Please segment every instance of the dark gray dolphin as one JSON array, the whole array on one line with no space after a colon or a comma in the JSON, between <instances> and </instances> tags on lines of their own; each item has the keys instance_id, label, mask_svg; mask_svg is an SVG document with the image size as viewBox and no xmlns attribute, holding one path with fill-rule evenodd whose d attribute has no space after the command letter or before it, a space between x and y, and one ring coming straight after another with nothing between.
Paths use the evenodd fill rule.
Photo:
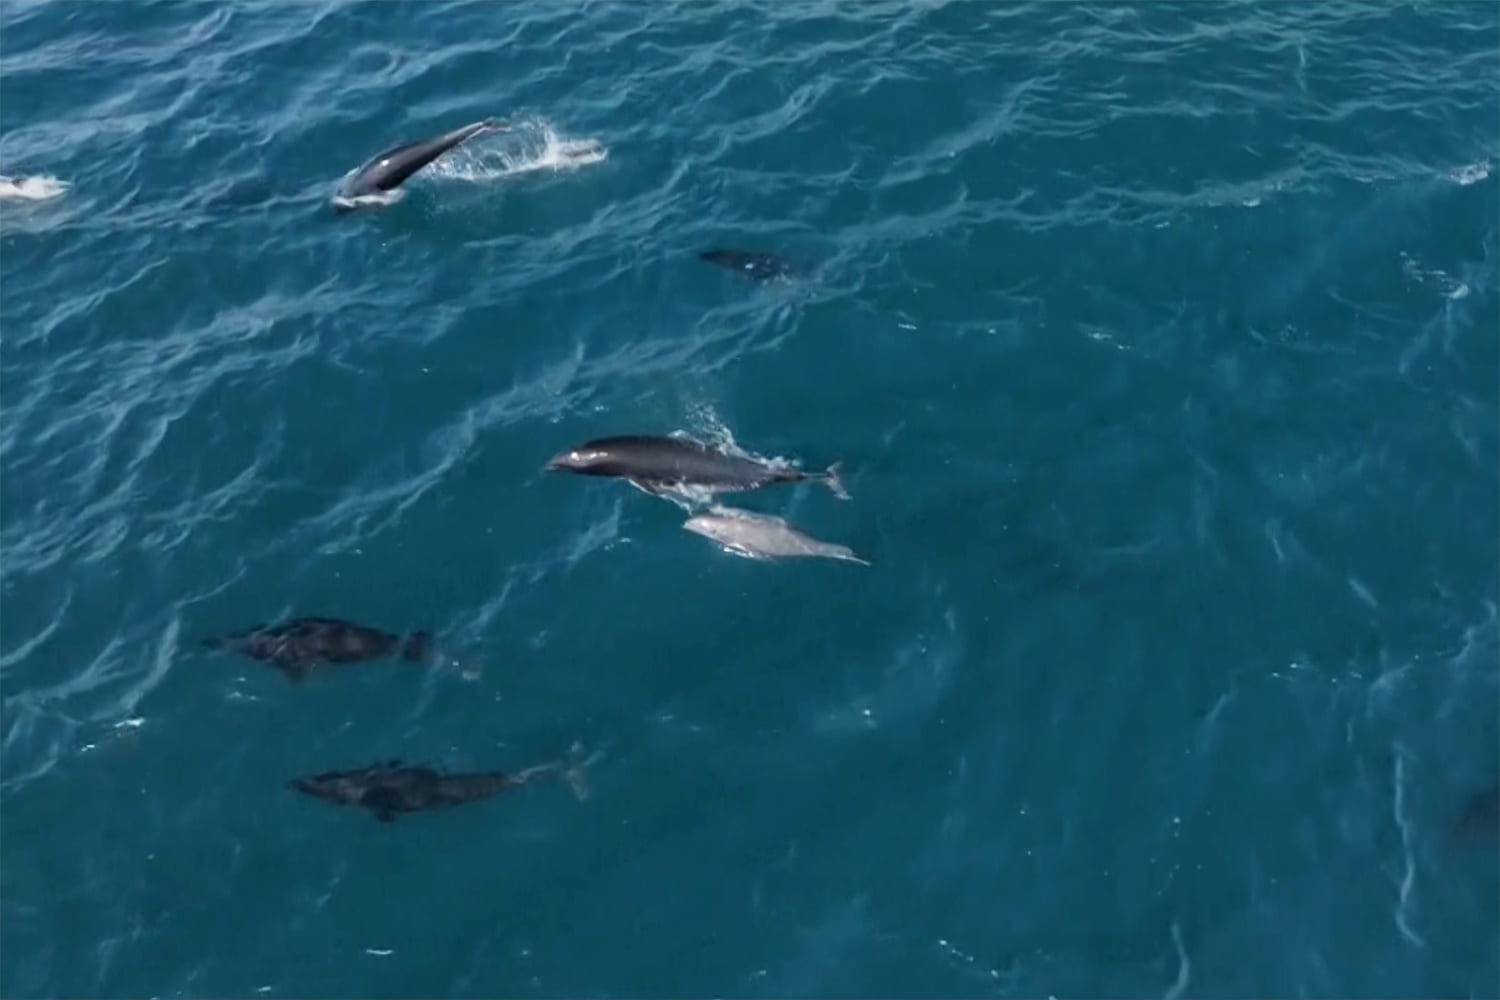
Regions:
<instances>
[{"instance_id":1,"label":"dark gray dolphin","mask_svg":"<svg viewBox=\"0 0 1500 1000\"><path fill-rule=\"evenodd\" d=\"M772 254L724 248L713 248L697 253L700 259L743 274L756 281L766 281L774 279L795 277L805 274L805 269L782 259Z\"/></svg>"},{"instance_id":2,"label":"dark gray dolphin","mask_svg":"<svg viewBox=\"0 0 1500 1000\"><path fill-rule=\"evenodd\" d=\"M335 191L334 204L339 211L346 211L357 207L356 199L394 190L415 173L451 149L482 132L503 128L506 124L503 120L491 118L463 126L438 136L393 147L377 154L364 164L341 179Z\"/></svg>"},{"instance_id":3,"label":"dark gray dolphin","mask_svg":"<svg viewBox=\"0 0 1500 1000\"><path fill-rule=\"evenodd\" d=\"M397 814L444 808L488 798L542 776L558 773L567 780L580 801L588 796L583 772L589 761L579 761L581 747L575 743L569 760L540 765L515 773L497 771L451 774L443 774L429 767L405 766L397 759L358 769L326 772L289 781L288 788L340 805L354 805L370 810L380 822L391 822Z\"/></svg>"},{"instance_id":4,"label":"dark gray dolphin","mask_svg":"<svg viewBox=\"0 0 1500 1000\"><path fill-rule=\"evenodd\" d=\"M1453 827L1453 836L1460 839L1479 837L1494 838L1500 831L1500 786L1496 786L1474 793L1467 800Z\"/></svg>"},{"instance_id":5,"label":"dark gray dolphin","mask_svg":"<svg viewBox=\"0 0 1500 1000\"><path fill-rule=\"evenodd\" d=\"M701 487L716 491L738 491L754 489L771 483L810 480L823 481L839 498L850 498L842 485L839 462L832 463L825 472L817 473L725 453L694 440L662 436L624 435L592 440L551 458L545 468L552 471L564 470L583 475L621 477L646 490L684 486Z\"/></svg>"},{"instance_id":6,"label":"dark gray dolphin","mask_svg":"<svg viewBox=\"0 0 1500 1000\"><path fill-rule=\"evenodd\" d=\"M238 632L206 638L201 642L204 647L232 651L270 664L283 672L290 680L301 681L321 663L350 663L398 657L415 662L425 662L432 654L432 635L422 630L403 636L336 618L302 617L276 625L263 624Z\"/></svg>"}]
</instances>

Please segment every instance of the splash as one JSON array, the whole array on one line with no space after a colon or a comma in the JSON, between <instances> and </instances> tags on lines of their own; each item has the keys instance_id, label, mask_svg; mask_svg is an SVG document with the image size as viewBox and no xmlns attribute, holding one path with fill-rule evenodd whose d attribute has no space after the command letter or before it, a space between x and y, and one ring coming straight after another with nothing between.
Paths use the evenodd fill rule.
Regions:
<instances>
[{"instance_id":1,"label":"splash","mask_svg":"<svg viewBox=\"0 0 1500 1000\"><path fill-rule=\"evenodd\" d=\"M800 464L794 460L778 456L765 456L738 445L732 431L708 402L693 402L688 405L688 428L671 431L667 436L708 446L724 454L764 464L773 469L786 470L801 468ZM631 481L631 485L645 493L674 504L690 514L700 513L711 508L717 503L720 492L711 487L689 484L645 485Z\"/></svg>"},{"instance_id":2,"label":"splash","mask_svg":"<svg viewBox=\"0 0 1500 1000\"><path fill-rule=\"evenodd\" d=\"M52 199L66 193L69 183L49 175L36 175L25 177L0 176L0 198L35 201Z\"/></svg>"},{"instance_id":3,"label":"splash","mask_svg":"<svg viewBox=\"0 0 1500 1000\"><path fill-rule=\"evenodd\" d=\"M560 136L546 119L529 118L512 121L508 130L484 135L450 152L431 165L427 170L435 177L480 182L496 180L541 170L561 171L575 169L600 162L607 158L608 149L596 139L573 139Z\"/></svg>"},{"instance_id":4,"label":"splash","mask_svg":"<svg viewBox=\"0 0 1500 1000\"><path fill-rule=\"evenodd\" d=\"M730 455L755 460L764 460L738 446L732 431L710 402L701 400L687 404L688 428L673 431L669 436L685 440L697 441Z\"/></svg>"},{"instance_id":5,"label":"splash","mask_svg":"<svg viewBox=\"0 0 1500 1000\"><path fill-rule=\"evenodd\" d=\"M1416 282L1424 284L1431 282L1438 285L1446 298L1453 300L1462 299L1470 293L1470 288L1466 283L1455 278L1438 268L1425 266L1403 251L1401 255L1403 273Z\"/></svg>"},{"instance_id":6,"label":"splash","mask_svg":"<svg viewBox=\"0 0 1500 1000\"><path fill-rule=\"evenodd\" d=\"M1447 175L1449 180L1461 186L1468 186L1483 180L1489 176L1492 167L1488 161L1480 161L1476 163L1469 164L1451 171Z\"/></svg>"},{"instance_id":7,"label":"splash","mask_svg":"<svg viewBox=\"0 0 1500 1000\"><path fill-rule=\"evenodd\" d=\"M399 187L386 191L380 191L349 197L335 194L331 200L336 207L348 209L364 207L387 207L399 201L405 196L405 190ZM358 167L345 175L341 182L346 181L357 172Z\"/></svg>"},{"instance_id":8,"label":"splash","mask_svg":"<svg viewBox=\"0 0 1500 1000\"><path fill-rule=\"evenodd\" d=\"M730 429L709 403L697 402L689 405L689 417L692 429L675 431L669 436L698 441L730 455L762 463L779 470L788 470L801 467L797 461L783 456L768 456L754 452L739 445Z\"/></svg>"}]
</instances>

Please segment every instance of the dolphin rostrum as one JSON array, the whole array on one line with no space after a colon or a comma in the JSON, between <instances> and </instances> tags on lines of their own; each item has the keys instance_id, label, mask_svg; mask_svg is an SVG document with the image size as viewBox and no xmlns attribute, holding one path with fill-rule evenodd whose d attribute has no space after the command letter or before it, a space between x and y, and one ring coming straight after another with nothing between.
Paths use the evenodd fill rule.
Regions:
<instances>
[{"instance_id":1,"label":"dolphin rostrum","mask_svg":"<svg viewBox=\"0 0 1500 1000\"><path fill-rule=\"evenodd\" d=\"M410 177L448 151L479 133L506 127L503 120L490 118L460 127L438 136L397 146L378 153L363 165L344 176L336 187L334 205L340 211L348 211L371 199L397 188Z\"/></svg>"},{"instance_id":2,"label":"dolphin rostrum","mask_svg":"<svg viewBox=\"0 0 1500 1000\"><path fill-rule=\"evenodd\" d=\"M289 781L286 787L340 805L354 805L370 810L378 821L390 823L398 814L450 807L487 798L546 775L559 774L567 780L578 799L583 800L589 795L583 771L594 758L580 761L582 746L574 743L568 760L535 766L517 773L498 771L446 774L429 767L404 765L398 760L385 761L363 768L341 771L330 771Z\"/></svg>"},{"instance_id":3,"label":"dolphin rostrum","mask_svg":"<svg viewBox=\"0 0 1500 1000\"><path fill-rule=\"evenodd\" d=\"M641 435L625 435L591 440L549 459L546 470L564 470L583 475L623 477L645 491L682 486L698 487L721 493L755 489L771 483L820 480L841 499L849 499L840 475L841 462L835 462L822 472L808 472L792 466L729 454L688 438Z\"/></svg>"}]
</instances>

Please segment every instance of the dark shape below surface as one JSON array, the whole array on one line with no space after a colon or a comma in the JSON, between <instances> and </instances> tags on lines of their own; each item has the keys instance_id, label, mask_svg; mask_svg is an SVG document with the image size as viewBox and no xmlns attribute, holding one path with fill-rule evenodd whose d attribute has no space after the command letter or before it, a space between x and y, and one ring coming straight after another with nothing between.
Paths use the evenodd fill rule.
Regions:
<instances>
[{"instance_id":1,"label":"dark shape below surface","mask_svg":"<svg viewBox=\"0 0 1500 1000\"><path fill-rule=\"evenodd\" d=\"M403 636L340 619L320 617L302 617L275 625L261 624L246 630L203 639L201 644L209 648L233 651L271 664L293 680L302 680L313 669L325 663L344 664L385 659L398 655L407 661L424 662L431 656L432 635L424 630Z\"/></svg>"},{"instance_id":2,"label":"dark shape below surface","mask_svg":"<svg viewBox=\"0 0 1500 1000\"><path fill-rule=\"evenodd\" d=\"M805 270L772 254L723 248L713 248L697 253L700 259L742 274L756 281L765 281L802 276Z\"/></svg>"},{"instance_id":3,"label":"dark shape below surface","mask_svg":"<svg viewBox=\"0 0 1500 1000\"><path fill-rule=\"evenodd\" d=\"M582 747L575 743L567 760L535 766L514 774L501 771L445 774L429 767L404 765L398 760L390 760L359 769L326 772L289 781L286 787L340 805L354 805L370 810L380 822L392 822L397 814L445 808L485 799L540 777L557 774L567 780L578 799L583 800L589 796L583 772L593 758L580 761Z\"/></svg>"}]
</instances>

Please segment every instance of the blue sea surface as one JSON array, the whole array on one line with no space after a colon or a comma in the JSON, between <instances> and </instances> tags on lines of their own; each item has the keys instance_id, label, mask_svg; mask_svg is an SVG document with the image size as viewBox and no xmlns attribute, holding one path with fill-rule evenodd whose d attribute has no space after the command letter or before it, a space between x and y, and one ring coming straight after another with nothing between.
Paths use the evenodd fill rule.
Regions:
<instances>
[{"instance_id":1,"label":"blue sea surface","mask_svg":"<svg viewBox=\"0 0 1500 1000\"><path fill-rule=\"evenodd\" d=\"M0 3L0 173L36 184L0 202L0 992L9 997L960 997L1500 997L1500 854L1494 826L1461 819L1500 776L1500 6L1474 3L178 3ZM870 560L744 559L683 528L688 510L617 481L542 470L558 451L619 433L685 434L818 471L840 461L849 501L811 480L722 497ZM397 758L449 770L518 770L562 758L576 742L589 755L587 798L542 779L487 801L382 821L288 789L291 778ZM204 638L311 614L437 636L441 660L333 666L300 682ZM393 204L340 215L329 202L338 179L380 150L491 116L508 119L414 176ZM698 258L712 246L771 254L804 270L764 282Z\"/></svg>"}]
</instances>

